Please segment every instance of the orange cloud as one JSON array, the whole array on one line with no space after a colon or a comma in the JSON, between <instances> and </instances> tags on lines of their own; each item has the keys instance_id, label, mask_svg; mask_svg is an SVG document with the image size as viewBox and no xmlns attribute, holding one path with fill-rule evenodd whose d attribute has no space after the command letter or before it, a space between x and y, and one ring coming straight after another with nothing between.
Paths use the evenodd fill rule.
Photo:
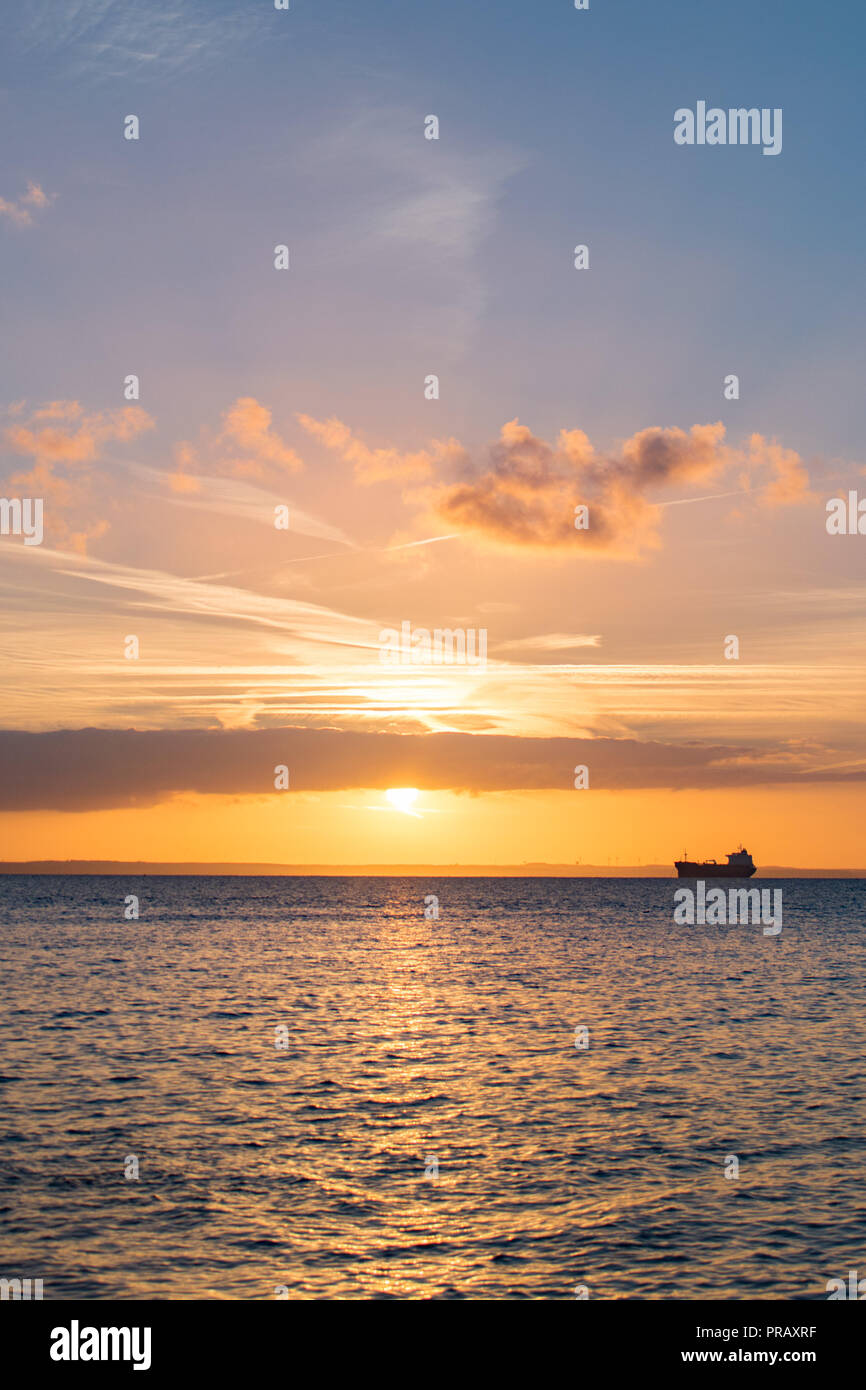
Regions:
<instances>
[{"instance_id":1,"label":"orange cloud","mask_svg":"<svg viewBox=\"0 0 866 1390\"><path fill-rule=\"evenodd\" d=\"M435 462L461 450L455 440L432 442L430 449L407 453L394 448L371 448L356 437L348 426L336 418L321 422L306 414L299 414L297 418L304 429L354 467L357 480L365 484L391 479L407 479L429 475Z\"/></svg>"},{"instance_id":2,"label":"orange cloud","mask_svg":"<svg viewBox=\"0 0 866 1390\"><path fill-rule=\"evenodd\" d=\"M4 443L12 452L31 457L37 462L49 466L58 463L72 465L96 460L105 444L113 441L128 442L143 431L153 427L154 421L141 407L131 406L87 414L77 401L54 401L32 412L27 422L10 424L3 432ZM14 415L20 414L20 407L16 407Z\"/></svg>"},{"instance_id":3,"label":"orange cloud","mask_svg":"<svg viewBox=\"0 0 866 1390\"><path fill-rule=\"evenodd\" d=\"M21 227L33 225L32 209L42 209L50 205L56 195L46 195L40 185L28 181L27 190L17 201L0 198L0 216L5 216L16 225Z\"/></svg>"},{"instance_id":4,"label":"orange cloud","mask_svg":"<svg viewBox=\"0 0 866 1390\"><path fill-rule=\"evenodd\" d=\"M633 559L645 549L659 547L660 512L653 497L660 489L716 479L733 464L745 462L755 472L769 467L774 475L760 496L769 505L803 500L809 479L797 453L753 435L747 451L725 445L725 427L719 422L684 429L651 427L637 432L614 454L599 455L583 430L562 430L553 446L514 419L503 426L498 441L488 447L486 465L464 480L429 491L426 501L446 524L505 547L570 548ZM575 530L575 507L588 507L588 528Z\"/></svg>"},{"instance_id":5,"label":"orange cloud","mask_svg":"<svg viewBox=\"0 0 866 1390\"><path fill-rule=\"evenodd\" d=\"M296 473L303 468L303 460L272 428L272 413L255 398L239 397L223 415L221 428L216 434L203 430L198 447L185 440L175 448L176 470L169 483L175 492L194 492L198 486L193 477L196 472L208 472L218 476L249 477L263 477L269 468Z\"/></svg>"},{"instance_id":6,"label":"orange cloud","mask_svg":"<svg viewBox=\"0 0 866 1390\"><path fill-rule=\"evenodd\" d=\"M60 401L51 403L32 413L28 425L10 425L4 432L4 442L13 452L44 461L79 463L95 460L104 444L113 441L127 442L153 425L153 421L144 410L136 406L86 414L78 402Z\"/></svg>"},{"instance_id":7,"label":"orange cloud","mask_svg":"<svg viewBox=\"0 0 866 1390\"><path fill-rule=\"evenodd\" d=\"M751 435L749 443L749 460L753 467L771 467L774 476L759 495L759 502L769 506L794 504L808 501L812 496L809 487L809 475L803 463L796 451L784 448L774 439L768 441L758 433Z\"/></svg>"},{"instance_id":8,"label":"orange cloud","mask_svg":"<svg viewBox=\"0 0 866 1390\"><path fill-rule=\"evenodd\" d=\"M108 530L108 522L102 519L70 520L65 513L85 508L92 513L92 496L96 475L87 465L97 462L104 446L112 442L129 442L155 423L141 407L132 406L88 414L78 401L54 401L32 411L24 423L17 422L23 408L19 403L10 412L16 420L4 429L2 436L5 446L14 453L32 458L30 470L11 476L10 483L18 489L51 503L46 512L45 533L55 545L83 554L89 541L102 535Z\"/></svg>"},{"instance_id":9,"label":"orange cloud","mask_svg":"<svg viewBox=\"0 0 866 1390\"><path fill-rule=\"evenodd\" d=\"M200 488L199 480L193 475L198 464L196 452L191 446L183 443L175 447L176 471L169 476L169 485L172 491L179 494L196 493Z\"/></svg>"},{"instance_id":10,"label":"orange cloud","mask_svg":"<svg viewBox=\"0 0 866 1390\"><path fill-rule=\"evenodd\" d=\"M285 444L271 428L272 413L252 397L240 397L225 415L222 442L228 445L240 447L248 457L237 461L239 471L244 471L245 464L255 467L262 463L269 463L295 472L303 467L302 461L295 451Z\"/></svg>"}]
</instances>

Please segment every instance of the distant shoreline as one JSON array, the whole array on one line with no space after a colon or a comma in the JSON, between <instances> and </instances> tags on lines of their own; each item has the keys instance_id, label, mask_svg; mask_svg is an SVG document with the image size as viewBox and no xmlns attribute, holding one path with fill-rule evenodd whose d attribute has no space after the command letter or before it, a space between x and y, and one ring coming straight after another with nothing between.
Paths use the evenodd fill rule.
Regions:
<instances>
[{"instance_id":1,"label":"distant shoreline","mask_svg":"<svg viewBox=\"0 0 866 1390\"><path fill-rule=\"evenodd\" d=\"M673 865L620 866L581 864L570 865L535 863L516 865L458 865L399 864L387 865L297 865L254 863L231 863L86 860L54 861L0 861L0 874L59 876L63 875L313 877L426 877L541 878L677 878ZM866 879L866 870L805 868L760 865L755 879L779 878Z\"/></svg>"}]
</instances>

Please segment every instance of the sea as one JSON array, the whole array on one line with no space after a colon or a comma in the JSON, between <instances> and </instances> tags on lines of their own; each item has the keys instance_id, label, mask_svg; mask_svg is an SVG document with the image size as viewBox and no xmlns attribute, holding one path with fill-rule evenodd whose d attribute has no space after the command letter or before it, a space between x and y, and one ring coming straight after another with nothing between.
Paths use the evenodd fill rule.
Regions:
<instances>
[{"instance_id":1,"label":"sea","mask_svg":"<svg viewBox=\"0 0 866 1390\"><path fill-rule=\"evenodd\" d=\"M866 1273L866 1071L863 1016L866 979L866 880L772 880L783 893L783 930L770 936L758 925L678 925L674 920L675 879L159 876L0 876L0 1276L42 1278L44 1299L828 1299L828 1281Z\"/></svg>"}]
</instances>

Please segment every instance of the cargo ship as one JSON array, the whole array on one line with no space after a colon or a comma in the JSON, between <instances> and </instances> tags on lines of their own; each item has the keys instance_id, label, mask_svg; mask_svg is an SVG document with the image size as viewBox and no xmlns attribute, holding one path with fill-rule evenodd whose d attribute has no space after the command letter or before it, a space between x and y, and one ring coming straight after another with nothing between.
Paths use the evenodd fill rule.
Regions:
<instances>
[{"instance_id":1,"label":"cargo ship","mask_svg":"<svg viewBox=\"0 0 866 1390\"><path fill-rule=\"evenodd\" d=\"M678 877L709 878L748 878L756 873L756 867L749 852L740 846L737 851L727 854L727 864L721 864L714 860L700 862L690 861L685 857L680 861L674 861Z\"/></svg>"}]
</instances>

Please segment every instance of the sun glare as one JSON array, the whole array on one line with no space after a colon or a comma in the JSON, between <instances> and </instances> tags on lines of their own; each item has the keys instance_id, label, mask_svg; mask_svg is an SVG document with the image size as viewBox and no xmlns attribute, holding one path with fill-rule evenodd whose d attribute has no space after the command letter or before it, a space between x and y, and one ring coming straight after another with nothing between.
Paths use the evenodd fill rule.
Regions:
<instances>
[{"instance_id":1,"label":"sun glare","mask_svg":"<svg viewBox=\"0 0 866 1390\"><path fill-rule=\"evenodd\" d=\"M412 807L418 795L418 790L414 788L391 788L386 790L386 798L395 809L405 814L414 814Z\"/></svg>"}]
</instances>

